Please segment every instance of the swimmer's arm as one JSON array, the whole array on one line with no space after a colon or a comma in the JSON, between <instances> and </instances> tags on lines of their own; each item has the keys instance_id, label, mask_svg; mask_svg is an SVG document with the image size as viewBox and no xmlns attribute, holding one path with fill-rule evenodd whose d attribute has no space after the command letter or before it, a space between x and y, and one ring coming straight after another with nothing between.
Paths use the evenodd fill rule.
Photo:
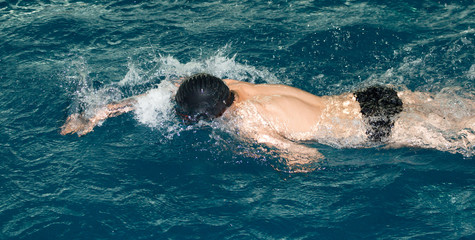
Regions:
<instances>
[{"instance_id":1,"label":"swimmer's arm","mask_svg":"<svg viewBox=\"0 0 475 240\"><path fill-rule=\"evenodd\" d=\"M322 159L324 159L324 157L316 148L308 147L304 145L297 143L279 136L275 136L263 134L255 137L258 143L263 143L271 147L274 147L280 150L280 155L287 160L287 164L291 171L296 172L306 172L314 170L315 166L311 166L317 163Z\"/></svg>"},{"instance_id":2,"label":"swimmer's arm","mask_svg":"<svg viewBox=\"0 0 475 240\"><path fill-rule=\"evenodd\" d=\"M106 105L105 111L104 113L108 115L103 119L100 118L103 117L99 114L97 119L100 121L105 119L109 117L114 117L119 115L125 113L135 110L135 106L137 102L137 97L141 96L140 94L139 96L128 98L118 102L113 103Z\"/></svg>"},{"instance_id":3,"label":"swimmer's arm","mask_svg":"<svg viewBox=\"0 0 475 240\"><path fill-rule=\"evenodd\" d=\"M114 117L131 111L135 109L135 105L137 102L136 97L131 97L118 102L108 104L104 107L95 110L94 116L87 118L84 113L77 113L70 115L67 119L65 123L61 128L61 134L63 135L76 133L80 136L84 135L92 131L94 127L110 117Z\"/></svg>"},{"instance_id":4,"label":"swimmer's arm","mask_svg":"<svg viewBox=\"0 0 475 240\"><path fill-rule=\"evenodd\" d=\"M96 112L94 116L89 119L89 121L93 123L94 125L95 126L108 118L118 116L124 113L126 113L135 110L135 105L137 101L136 97L130 97L132 98L128 98L121 101L108 104L104 107L96 110Z\"/></svg>"}]
</instances>

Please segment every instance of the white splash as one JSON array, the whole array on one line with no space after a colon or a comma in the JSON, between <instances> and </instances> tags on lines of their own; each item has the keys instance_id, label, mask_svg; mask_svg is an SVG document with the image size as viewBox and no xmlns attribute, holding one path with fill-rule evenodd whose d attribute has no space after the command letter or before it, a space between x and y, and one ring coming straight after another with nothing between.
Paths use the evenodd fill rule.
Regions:
<instances>
[{"instance_id":1,"label":"white splash","mask_svg":"<svg viewBox=\"0 0 475 240\"><path fill-rule=\"evenodd\" d=\"M123 79L118 83L120 86L131 85L135 85L140 83L143 81L143 77L144 73L132 63L129 62L128 67L129 70Z\"/></svg>"},{"instance_id":2,"label":"white splash","mask_svg":"<svg viewBox=\"0 0 475 240\"><path fill-rule=\"evenodd\" d=\"M135 118L141 123L153 128L161 128L167 125L167 123L173 120L173 108L172 97L176 91L176 87L171 82L167 81L163 81L155 88L150 90L146 93L137 97L137 102L135 106Z\"/></svg>"},{"instance_id":3,"label":"white splash","mask_svg":"<svg viewBox=\"0 0 475 240\"><path fill-rule=\"evenodd\" d=\"M211 74L220 78L228 78L255 83L257 81L268 83L282 83L283 81L278 79L276 76L265 69L257 69L256 67L240 63L236 61L237 54L228 57L227 50L228 46L226 46L216 52L215 54L204 59L193 59L186 63L182 63L172 56L165 56L159 55L158 59L154 59L157 63L157 68L153 75L158 76L175 76L182 77L189 76L193 74L203 72Z\"/></svg>"}]
</instances>

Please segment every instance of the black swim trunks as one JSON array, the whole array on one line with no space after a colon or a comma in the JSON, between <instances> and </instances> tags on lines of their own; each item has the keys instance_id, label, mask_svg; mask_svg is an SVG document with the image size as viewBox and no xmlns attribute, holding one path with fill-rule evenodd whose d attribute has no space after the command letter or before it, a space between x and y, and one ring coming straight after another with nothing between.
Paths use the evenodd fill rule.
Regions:
<instances>
[{"instance_id":1,"label":"black swim trunks","mask_svg":"<svg viewBox=\"0 0 475 240\"><path fill-rule=\"evenodd\" d=\"M383 142L388 138L391 132L391 128L394 126L395 118L403 109L403 104L400 98L397 96L397 92L391 88L383 86L373 86L360 91L355 92L356 99L359 103L361 108L361 112L368 126L366 133L371 141L376 142Z\"/></svg>"}]
</instances>

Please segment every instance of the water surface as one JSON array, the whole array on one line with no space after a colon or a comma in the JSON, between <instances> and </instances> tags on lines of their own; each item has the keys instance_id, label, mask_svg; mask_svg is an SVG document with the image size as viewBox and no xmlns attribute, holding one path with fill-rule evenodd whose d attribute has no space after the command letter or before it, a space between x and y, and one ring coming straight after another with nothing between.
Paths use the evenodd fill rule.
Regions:
<instances>
[{"instance_id":1,"label":"water surface","mask_svg":"<svg viewBox=\"0 0 475 240\"><path fill-rule=\"evenodd\" d=\"M173 79L199 72L256 83L285 83L319 95L338 94L375 84L391 84L398 87L437 94L447 88L460 88L459 94L473 94L475 74L474 49L475 4L471 1L123 1L0 1L0 207L0 239L373 239L474 239L475 173L473 147L463 155L428 149L342 148L311 143L327 157L314 172L291 174L274 169L281 159L264 146L241 141L215 126L185 128L170 111L173 105L169 98ZM108 120L84 137L59 135L59 128L69 114L93 109L105 103L145 92L160 85L154 99L158 104Z\"/></svg>"}]
</instances>

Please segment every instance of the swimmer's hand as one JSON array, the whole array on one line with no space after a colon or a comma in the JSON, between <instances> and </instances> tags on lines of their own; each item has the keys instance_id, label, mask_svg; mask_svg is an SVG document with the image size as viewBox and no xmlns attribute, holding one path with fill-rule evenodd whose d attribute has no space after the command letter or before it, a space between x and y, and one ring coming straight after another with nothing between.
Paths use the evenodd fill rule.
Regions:
<instances>
[{"instance_id":1,"label":"swimmer's hand","mask_svg":"<svg viewBox=\"0 0 475 240\"><path fill-rule=\"evenodd\" d=\"M259 143L263 143L269 146L274 147L278 150L279 155L284 159L286 164L288 168L286 171L293 172L310 172L316 169L317 165L324 157L316 148L312 148L292 141L276 135L261 134L263 135L255 136L254 137Z\"/></svg>"},{"instance_id":2,"label":"swimmer's hand","mask_svg":"<svg viewBox=\"0 0 475 240\"><path fill-rule=\"evenodd\" d=\"M285 159L285 162L288 168L287 170L294 173L301 172L310 172L315 170L318 166L318 165L324 157L317 149L305 146L298 144L296 144L287 149L281 149L283 150L280 155Z\"/></svg>"},{"instance_id":3,"label":"swimmer's hand","mask_svg":"<svg viewBox=\"0 0 475 240\"><path fill-rule=\"evenodd\" d=\"M83 114L76 113L71 115L67 118L67 119L65 124L61 127L61 135L71 134L76 133L80 136L84 135L93 130L94 126L93 122L86 118L85 118Z\"/></svg>"}]
</instances>

